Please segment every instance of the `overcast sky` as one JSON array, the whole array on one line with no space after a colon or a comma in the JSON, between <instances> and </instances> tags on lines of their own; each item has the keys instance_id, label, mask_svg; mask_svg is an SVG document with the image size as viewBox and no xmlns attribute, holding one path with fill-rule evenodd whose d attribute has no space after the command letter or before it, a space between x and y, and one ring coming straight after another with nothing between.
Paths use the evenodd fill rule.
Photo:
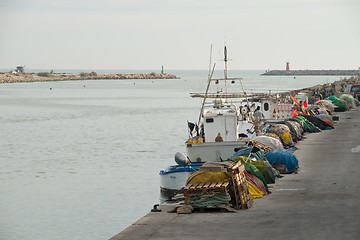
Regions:
<instances>
[{"instance_id":1,"label":"overcast sky","mask_svg":"<svg viewBox=\"0 0 360 240\"><path fill-rule=\"evenodd\" d=\"M14 68L19 65L26 65L26 68L61 69L160 69L162 64L167 69L208 69L210 45L213 45L213 60L221 60L224 43L228 46L231 69L284 69L286 60L290 61L290 69L357 69L360 65L360 0L98 0L0 0L0 68Z\"/></svg>"}]
</instances>

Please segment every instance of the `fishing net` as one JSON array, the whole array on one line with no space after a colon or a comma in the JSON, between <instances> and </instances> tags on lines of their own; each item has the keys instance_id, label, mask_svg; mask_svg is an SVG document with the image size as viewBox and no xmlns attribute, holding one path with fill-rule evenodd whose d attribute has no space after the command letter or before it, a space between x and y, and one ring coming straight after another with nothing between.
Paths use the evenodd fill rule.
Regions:
<instances>
[{"instance_id":1,"label":"fishing net","mask_svg":"<svg viewBox=\"0 0 360 240\"><path fill-rule=\"evenodd\" d=\"M351 107L349 108L354 108L356 107L355 102L353 96L352 96L349 94L344 94L340 96L340 100L343 100L347 102L347 104Z\"/></svg>"},{"instance_id":2,"label":"fishing net","mask_svg":"<svg viewBox=\"0 0 360 240\"><path fill-rule=\"evenodd\" d=\"M291 137L290 139L290 131L289 127L285 124L277 124L269 127L268 131L269 133L273 133L277 135L281 139L282 143L286 146L290 146L294 145L292 139Z\"/></svg>"},{"instance_id":3,"label":"fishing net","mask_svg":"<svg viewBox=\"0 0 360 240\"><path fill-rule=\"evenodd\" d=\"M339 109L343 111L345 110L349 110L349 109L346 104L346 101L345 103L337 98L338 97L332 96L331 95L328 99L336 106L339 108L341 108Z\"/></svg>"},{"instance_id":4,"label":"fishing net","mask_svg":"<svg viewBox=\"0 0 360 240\"><path fill-rule=\"evenodd\" d=\"M294 121L285 121L285 123L289 128L291 133L292 139L295 143L296 142L302 139L303 134L303 130L301 126L298 122Z\"/></svg>"},{"instance_id":5,"label":"fishing net","mask_svg":"<svg viewBox=\"0 0 360 240\"><path fill-rule=\"evenodd\" d=\"M262 192L262 195L267 194L268 194L265 187L263 183L259 178L252 174L246 171L244 173L247 181L252 184L259 190ZM250 188L250 192L252 196L253 194Z\"/></svg>"},{"instance_id":6,"label":"fishing net","mask_svg":"<svg viewBox=\"0 0 360 240\"><path fill-rule=\"evenodd\" d=\"M305 118L317 127L321 129L322 130L326 130L335 128L331 125L330 125L324 121L317 117L309 115L304 115L303 117Z\"/></svg>"},{"instance_id":7,"label":"fishing net","mask_svg":"<svg viewBox=\"0 0 360 240\"><path fill-rule=\"evenodd\" d=\"M315 126L315 125L310 122L305 118L301 116L298 116L292 119L299 121L297 122L301 123L303 128L305 132L311 132L309 133L316 132L320 132L321 130Z\"/></svg>"},{"instance_id":8,"label":"fishing net","mask_svg":"<svg viewBox=\"0 0 360 240\"><path fill-rule=\"evenodd\" d=\"M281 142L279 137L275 134L277 137L278 138L274 138L270 136L258 136L253 139L266 145L274 149L284 149L283 144Z\"/></svg>"},{"instance_id":9,"label":"fishing net","mask_svg":"<svg viewBox=\"0 0 360 240\"><path fill-rule=\"evenodd\" d=\"M198 207L219 206L217 205L229 204L230 200L231 202L231 197L229 193L225 193L227 194L205 194L193 195L188 198L187 203L193 206Z\"/></svg>"},{"instance_id":10,"label":"fishing net","mask_svg":"<svg viewBox=\"0 0 360 240\"><path fill-rule=\"evenodd\" d=\"M316 105L324 107L327 110L332 113L333 112L335 111L334 105L331 101L327 100L322 100L318 101L314 104Z\"/></svg>"},{"instance_id":11,"label":"fishing net","mask_svg":"<svg viewBox=\"0 0 360 240\"><path fill-rule=\"evenodd\" d=\"M253 147L249 147L247 148L238 150L238 151L233 154L234 155L227 160L229 160L233 161L234 159L235 158L239 156L244 156L248 157L249 156L251 158L255 158L257 160L265 161L265 155L262 151L252 152L253 151Z\"/></svg>"},{"instance_id":12,"label":"fishing net","mask_svg":"<svg viewBox=\"0 0 360 240\"><path fill-rule=\"evenodd\" d=\"M266 136L274 138L280 141L281 141L280 137L274 133L265 133L264 136Z\"/></svg>"},{"instance_id":13,"label":"fishing net","mask_svg":"<svg viewBox=\"0 0 360 240\"><path fill-rule=\"evenodd\" d=\"M191 175L189 177L187 180L186 185L190 184L203 183L225 182L231 180L231 177L227 171L228 170L223 170L225 171L215 172L205 171L201 171L195 172Z\"/></svg>"},{"instance_id":14,"label":"fishing net","mask_svg":"<svg viewBox=\"0 0 360 240\"><path fill-rule=\"evenodd\" d=\"M254 161L251 159L244 156L239 156L233 159L234 163L235 162L241 161L243 163L248 163L252 164L259 170L262 175L264 175L266 171L265 162L263 161Z\"/></svg>"}]
</instances>

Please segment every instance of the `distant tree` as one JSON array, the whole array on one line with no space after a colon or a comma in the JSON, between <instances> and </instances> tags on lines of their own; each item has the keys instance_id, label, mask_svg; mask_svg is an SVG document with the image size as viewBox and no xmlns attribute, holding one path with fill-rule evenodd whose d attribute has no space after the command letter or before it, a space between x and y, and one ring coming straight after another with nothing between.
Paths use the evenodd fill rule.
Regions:
<instances>
[{"instance_id":1,"label":"distant tree","mask_svg":"<svg viewBox=\"0 0 360 240\"><path fill-rule=\"evenodd\" d=\"M48 72L39 72L37 75L41 77L51 77L51 74Z\"/></svg>"},{"instance_id":2,"label":"distant tree","mask_svg":"<svg viewBox=\"0 0 360 240\"><path fill-rule=\"evenodd\" d=\"M88 77L89 75L89 73L83 72L81 72L80 75L82 77Z\"/></svg>"}]
</instances>

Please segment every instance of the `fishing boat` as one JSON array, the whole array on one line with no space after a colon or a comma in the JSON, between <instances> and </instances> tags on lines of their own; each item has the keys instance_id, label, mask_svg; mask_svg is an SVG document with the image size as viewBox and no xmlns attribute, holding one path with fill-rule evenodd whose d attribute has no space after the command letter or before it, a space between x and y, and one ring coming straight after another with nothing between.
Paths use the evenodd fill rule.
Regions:
<instances>
[{"instance_id":1,"label":"fishing boat","mask_svg":"<svg viewBox=\"0 0 360 240\"><path fill-rule=\"evenodd\" d=\"M242 78L229 78L227 68L228 61L227 54L227 49L225 45L224 50L224 78L215 79L212 77L216 64L209 68L209 72L207 86L204 93L191 93L191 97L203 98L198 121L194 123L188 122L189 137L185 144L187 154L175 153L175 161L178 165L173 165L160 172L161 184L161 189L166 190L179 190L184 187L188 178L193 172L198 171L202 164L209 162L221 162L231 157L236 151L247 147L248 142L266 131L269 126L293 117L294 106L300 107L302 102L309 102L306 95L298 94L294 97L287 92L272 94L270 89L268 94L262 93L247 94L245 90ZM254 118L254 111L259 106L262 115L262 119ZM210 67L211 65L211 54L210 56Z\"/></svg>"},{"instance_id":2,"label":"fishing boat","mask_svg":"<svg viewBox=\"0 0 360 240\"><path fill-rule=\"evenodd\" d=\"M191 96L202 98L202 104L198 121L195 123L188 122L189 132L189 138L186 142L186 154L176 153L175 158L177 165L173 165L160 172L161 184L161 189L166 190L178 190L185 186L186 180L191 173L198 170L201 165L206 162L220 162L227 159L233 155L236 150L247 147L244 138L251 138L256 135L256 122L253 121L252 115L255 109L255 104L251 104L248 100L251 95L246 94L243 84L243 78L229 78L227 68L228 61L227 54L227 49L225 45L224 50L224 78L216 79L212 78L216 64L213 65L212 72L210 67L209 69L208 81L205 93L192 93ZM236 89L236 85L240 91L230 91L230 89ZM211 67L211 55L210 57L210 65Z\"/></svg>"},{"instance_id":3,"label":"fishing boat","mask_svg":"<svg viewBox=\"0 0 360 240\"><path fill-rule=\"evenodd\" d=\"M161 180L160 184L162 192L170 193L174 191L179 190L183 187L184 187L187 180L190 175L194 172L198 171L200 167L204 164L202 163L190 163L187 158L186 156L179 152L178 151L175 155L175 159L176 165L172 165L163 170L160 171Z\"/></svg>"}]
</instances>

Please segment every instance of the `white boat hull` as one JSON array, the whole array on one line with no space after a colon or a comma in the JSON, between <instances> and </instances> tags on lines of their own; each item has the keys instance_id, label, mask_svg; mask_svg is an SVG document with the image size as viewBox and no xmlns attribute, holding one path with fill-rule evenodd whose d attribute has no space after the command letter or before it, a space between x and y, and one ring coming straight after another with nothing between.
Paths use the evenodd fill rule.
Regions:
<instances>
[{"instance_id":1,"label":"white boat hull","mask_svg":"<svg viewBox=\"0 0 360 240\"><path fill-rule=\"evenodd\" d=\"M191 164L179 165L174 165L170 166L165 170L160 171L160 185L163 190L169 190L171 191L178 190L182 189L185 185L188 178L192 173L198 171L200 167L203 163L189 163Z\"/></svg>"},{"instance_id":2,"label":"white boat hull","mask_svg":"<svg viewBox=\"0 0 360 240\"><path fill-rule=\"evenodd\" d=\"M160 185L162 189L167 190L179 190L183 188L186 184L186 182L188 178L192 173L193 172L176 172L174 173L164 174L160 174Z\"/></svg>"},{"instance_id":3,"label":"white boat hull","mask_svg":"<svg viewBox=\"0 0 360 240\"><path fill-rule=\"evenodd\" d=\"M187 144L186 151L187 151L187 155L191 162L217 162L222 160L226 160L231 157L235 153L234 148L244 147L246 146L245 142L232 141L230 142L213 142L197 143Z\"/></svg>"}]
</instances>

